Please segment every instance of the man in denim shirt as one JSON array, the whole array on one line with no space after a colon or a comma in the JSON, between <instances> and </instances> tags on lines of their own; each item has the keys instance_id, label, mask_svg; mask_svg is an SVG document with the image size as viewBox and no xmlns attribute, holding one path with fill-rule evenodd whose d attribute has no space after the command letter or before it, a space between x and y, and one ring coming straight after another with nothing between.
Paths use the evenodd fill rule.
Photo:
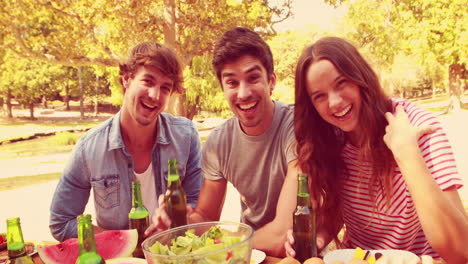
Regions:
<instances>
[{"instance_id":1,"label":"man in denim shirt","mask_svg":"<svg viewBox=\"0 0 468 264\"><path fill-rule=\"evenodd\" d=\"M141 181L144 204L152 215L158 206L157 197L165 192L167 184L167 163L170 158L177 158L182 185L186 192L188 203L195 208L203 180L201 173L201 151L198 133L192 122L185 118L173 116L163 112L172 93L183 93L181 66L174 52L164 46L151 42L143 42L133 48L126 63L120 65L121 82L124 90L124 100L121 110L114 116L88 132L79 140L56 188L51 207L50 228L53 236L60 241L77 236L77 226L76 217L84 212L92 188L93 190L97 224L95 231L114 229L128 229L128 213L131 208L131 182L136 179Z\"/></svg>"}]
</instances>

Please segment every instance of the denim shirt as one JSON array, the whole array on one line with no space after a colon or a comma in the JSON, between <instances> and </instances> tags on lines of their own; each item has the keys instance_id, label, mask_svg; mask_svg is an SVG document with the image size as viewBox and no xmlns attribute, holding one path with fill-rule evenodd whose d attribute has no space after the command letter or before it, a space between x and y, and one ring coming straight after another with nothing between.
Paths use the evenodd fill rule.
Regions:
<instances>
[{"instance_id":1,"label":"denim shirt","mask_svg":"<svg viewBox=\"0 0 468 264\"><path fill-rule=\"evenodd\" d=\"M71 158L67 164L56 188L51 205L50 226L51 233L57 240L62 241L72 237L77 237L77 226L76 217L84 212L92 188L94 195L94 203L98 227L111 230L128 229L128 214L131 208L131 182L135 177L132 157L127 151L123 142L120 127L120 112L114 116L86 133L77 143L73 150ZM187 196L187 202L195 208L203 179L201 173L201 150L198 132L191 121L182 117L176 117L166 113L160 113L158 120L158 134L152 153L152 163L155 180L156 197L165 192L167 184L167 163L170 158L177 158L180 179Z\"/></svg>"}]
</instances>

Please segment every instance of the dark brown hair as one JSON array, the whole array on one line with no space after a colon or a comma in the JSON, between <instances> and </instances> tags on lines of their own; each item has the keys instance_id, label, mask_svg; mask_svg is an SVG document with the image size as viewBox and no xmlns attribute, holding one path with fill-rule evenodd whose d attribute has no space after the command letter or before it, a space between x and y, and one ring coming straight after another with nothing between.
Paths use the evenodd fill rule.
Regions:
<instances>
[{"instance_id":1,"label":"dark brown hair","mask_svg":"<svg viewBox=\"0 0 468 264\"><path fill-rule=\"evenodd\" d=\"M298 164L302 171L310 175L312 192L318 201L319 224L323 225L335 240L343 222L341 215L337 211L341 210L341 192L343 179L342 175L345 169L344 163L341 157L341 152L346 142L346 133L322 119L314 107L307 90L306 74L312 64L320 60L329 60L344 77L358 85L362 104L359 116L359 126L364 127L360 142L358 159L372 164L372 175L368 185L369 194L374 197L374 187L377 183L384 191L388 203L390 199L391 181L390 176L393 171L395 164L392 153L385 144L383 140L387 123L384 114L391 110L391 100L384 94L376 74L354 46L343 39L335 37L325 37L305 49L300 57L296 67L295 82L295 114L294 129L297 142Z\"/></svg>"},{"instance_id":2,"label":"dark brown hair","mask_svg":"<svg viewBox=\"0 0 468 264\"><path fill-rule=\"evenodd\" d=\"M258 58L266 70L268 79L268 81L274 71L273 58L272 53L269 47L261 37L255 32L246 28L237 27L224 33L217 42L214 49L212 64L215 70L217 78L221 83L221 71L225 64L233 62L245 55L250 55L256 58Z\"/></svg>"},{"instance_id":3,"label":"dark brown hair","mask_svg":"<svg viewBox=\"0 0 468 264\"><path fill-rule=\"evenodd\" d=\"M185 91L182 85L183 81L182 70L182 66L177 57L174 51L165 46L158 43L150 42L142 42L130 50L128 59L119 65L121 78L125 76L133 77L139 66L151 66L155 67L174 82L173 92L178 93L184 93ZM122 84L122 79L119 80Z\"/></svg>"}]
</instances>

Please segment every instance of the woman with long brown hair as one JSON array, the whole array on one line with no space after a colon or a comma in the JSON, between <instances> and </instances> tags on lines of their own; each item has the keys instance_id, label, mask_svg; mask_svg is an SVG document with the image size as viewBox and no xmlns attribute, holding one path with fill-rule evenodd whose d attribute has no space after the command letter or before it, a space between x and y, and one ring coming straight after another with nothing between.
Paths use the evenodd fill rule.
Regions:
<instances>
[{"instance_id":1,"label":"woman with long brown hair","mask_svg":"<svg viewBox=\"0 0 468 264\"><path fill-rule=\"evenodd\" d=\"M465 263L468 259L466 248L468 244L468 218L465 212L457 189L462 187L451 148L439 121L430 113L403 99L396 99L386 96L375 73L355 47L343 39L335 37L325 37L305 49L298 61L295 78L295 133L297 142L298 164L300 170L310 175L311 191L317 204L320 239L328 242L337 238L338 232L345 226L344 246L351 248L360 247L364 249L399 249L411 251L418 255L430 255L437 259L441 257L449 263ZM296 255L291 246L293 239L291 235L285 246L288 255Z\"/></svg>"}]
</instances>

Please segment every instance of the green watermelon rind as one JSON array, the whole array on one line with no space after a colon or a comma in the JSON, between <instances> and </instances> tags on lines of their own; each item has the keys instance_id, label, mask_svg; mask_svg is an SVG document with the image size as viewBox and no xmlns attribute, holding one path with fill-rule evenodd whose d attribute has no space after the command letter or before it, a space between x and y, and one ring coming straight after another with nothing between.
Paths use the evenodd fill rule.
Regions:
<instances>
[{"instance_id":1,"label":"green watermelon rind","mask_svg":"<svg viewBox=\"0 0 468 264\"><path fill-rule=\"evenodd\" d=\"M105 259L112 259L117 258L130 257L135 249L138 241L138 234L135 228L131 230L112 230L104 231L95 235L97 252ZM52 264L75 263L76 259L78 256L78 243L77 238L72 238L58 244L47 246L38 246L38 252L40 257L45 264ZM118 241L123 241L126 240L126 243L121 243Z\"/></svg>"}]
</instances>

